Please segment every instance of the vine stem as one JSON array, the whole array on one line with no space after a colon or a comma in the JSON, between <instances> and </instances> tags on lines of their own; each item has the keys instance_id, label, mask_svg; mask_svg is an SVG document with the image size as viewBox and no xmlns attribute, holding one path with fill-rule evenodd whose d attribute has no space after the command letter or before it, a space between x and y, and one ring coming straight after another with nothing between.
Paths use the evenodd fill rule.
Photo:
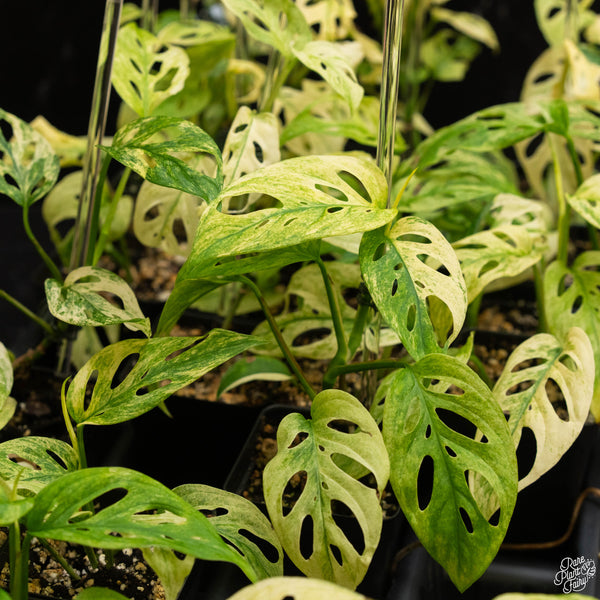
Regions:
<instances>
[{"instance_id":1,"label":"vine stem","mask_svg":"<svg viewBox=\"0 0 600 600\"><path fill-rule=\"evenodd\" d=\"M54 329L45 321L16 299L5 291L0 288L0 298L2 298L11 304L42 328L45 330L48 335L53 336L55 333Z\"/></svg>"},{"instance_id":2,"label":"vine stem","mask_svg":"<svg viewBox=\"0 0 600 600\"><path fill-rule=\"evenodd\" d=\"M558 206L558 230L559 234L558 247L558 260L566 265L568 252L569 230L569 207L565 198L562 174L556 149L555 141L550 133L549 139L552 157L553 171L554 172Z\"/></svg>"},{"instance_id":3,"label":"vine stem","mask_svg":"<svg viewBox=\"0 0 600 600\"><path fill-rule=\"evenodd\" d=\"M258 300L273 334L290 368L311 400L315 397L316 394L309 382L306 379L300 367L282 335L281 331L272 314L258 286L249 278L241 275L238 279L252 290Z\"/></svg>"},{"instance_id":4,"label":"vine stem","mask_svg":"<svg viewBox=\"0 0 600 600\"><path fill-rule=\"evenodd\" d=\"M22 218L24 227L27 235L52 275L56 279L61 283L63 279L60 270L43 248L37 239L31 228L29 220L29 207L27 203L23 203L23 207Z\"/></svg>"}]
</instances>

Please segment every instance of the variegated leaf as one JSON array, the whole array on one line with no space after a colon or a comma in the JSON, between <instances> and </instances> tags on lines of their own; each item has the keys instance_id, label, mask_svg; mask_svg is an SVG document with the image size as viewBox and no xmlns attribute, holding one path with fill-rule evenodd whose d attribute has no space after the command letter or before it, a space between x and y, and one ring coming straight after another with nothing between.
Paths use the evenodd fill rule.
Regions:
<instances>
[{"instance_id":1,"label":"variegated leaf","mask_svg":"<svg viewBox=\"0 0 600 600\"><path fill-rule=\"evenodd\" d=\"M589 178L571 195L567 195L567 200L570 206L582 216L585 220L596 228L600 228L600 174L596 174Z\"/></svg>"},{"instance_id":2,"label":"variegated leaf","mask_svg":"<svg viewBox=\"0 0 600 600\"><path fill-rule=\"evenodd\" d=\"M240 495L201 484L187 484L175 488L174 492L188 502L197 510L207 514L214 513L209 520L221 536L225 539L251 564L259 580L283 575L283 551L278 538L269 521L257 506Z\"/></svg>"},{"instance_id":3,"label":"variegated leaf","mask_svg":"<svg viewBox=\"0 0 600 600\"><path fill-rule=\"evenodd\" d=\"M474 40L486 45L491 49L495 51L499 50L499 43L496 35L489 22L479 15L468 12L460 12L437 6L430 9L430 16L436 20L447 24L459 32Z\"/></svg>"},{"instance_id":4,"label":"variegated leaf","mask_svg":"<svg viewBox=\"0 0 600 600\"><path fill-rule=\"evenodd\" d=\"M542 258L546 249L546 240L543 234L533 233L523 226L506 225L476 233L455 243L454 247L465 279L470 303L481 294L487 286L502 278L514 277L522 273L535 264Z\"/></svg>"},{"instance_id":5,"label":"variegated leaf","mask_svg":"<svg viewBox=\"0 0 600 600\"><path fill-rule=\"evenodd\" d=\"M363 578L379 541L383 516L379 501L389 475L388 459L379 429L368 412L357 399L340 390L325 390L313 399L310 421L297 412L286 416L279 426L277 435L278 453L265 467L263 478L265 499L270 518L284 549L296 566L307 576L333 581L354 589ZM355 518L362 531L362 543L357 548L334 515L336 511L346 511ZM290 479L299 474L306 477L306 483L291 509L284 505L283 493ZM375 477L375 487L369 487L349 472L347 462L357 464ZM301 532L311 531L312 550L301 550L299 539Z\"/></svg>"},{"instance_id":6,"label":"variegated leaf","mask_svg":"<svg viewBox=\"0 0 600 600\"><path fill-rule=\"evenodd\" d=\"M593 11L589 9L590 4L589 0L576 0L572 2L568 0L534 0L534 6L538 25L547 42L551 46L559 45L571 36L577 40L580 32L592 23L595 15ZM576 24L577 30L569 31L572 24ZM576 14L570 16L571 11Z\"/></svg>"},{"instance_id":7,"label":"variegated leaf","mask_svg":"<svg viewBox=\"0 0 600 600\"><path fill-rule=\"evenodd\" d=\"M579 255L570 267L558 261L551 263L546 270L543 283L544 297L544 305L549 331L559 339L565 339L571 327L579 327L585 331L594 349L595 369L594 395L591 410L596 420L600 420L600 296L598 291L600 287L600 251L590 251Z\"/></svg>"},{"instance_id":8,"label":"variegated leaf","mask_svg":"<svg viewBox=\"0 0 600 600\"><path fill-rule=\"evenodd\" d=\"M358 593L336 584L318 579L288 576L271 578L243 588L227 600L322 600L326 598L330 600L368 600L366 596Z\"/></svg>"},{"instance_id":9,"label":"variegated leaf","mask_svg":"<svg viewBox=\"0 0 600 600\"><path fill-rule=\"evenodd\" d=\"M546 203L536 200L531 200L515 194L509 194L505 193L496 195L490 209L490 213L489 220L491 229L503 226L521 226L532 232L545 232L549 230L553 222L553 216L551 210Z\"/></svg>"},{"instance_id":10,"label":"variegated leaf","mask_svg":"<svg viewBox=\"0 0 600 600\"><path fill-rule=\"evenodd\" d=\"M19 205L28 207L48 193L57 181L60 168L58 156L54 152L48 141L28 124L12 114L0 109L0 122L7 127L0 131L0 193L7 195ZM7 129L11 132L8 141L5 136Z\"/></svg>"},{"instance_id":11,"label":"variegated leaf","mask_svg":"<svg viewBox=\"0 0 600 600\"><path fill-rule=\"evenodd\" d=\"M517 464L513 443L504 417L490 390L460 359L442 354L429 354L415 364L396 371L387 391L383 415L383 434L391 463L391 483L403 511L421 542L434 559L442 565L458 589L462 592L483 574L496 554L505 535L516 500L517 490ZM497 495L500 513L489 517L470 492L468 481L472 473L486 480ZM486 439L474 440L476 430L481 431ZM436 383L436 389L431 389L431 382Z\"/></svg>"},{"instance_id":12,"label":"variegated leaf","mask_svg":"<svg viewBox=\"0 0 600 600\"><path fill-rule=\"evenodd\" d=\"M63 283L53 279L47 279L45 283L46 298L50 312L59 320L76 326L102 326L121 323L131 330L140 331L147 337L151 336L150 320L143 315L134 292L124 280L113 272L96 267L81 267L70 272ZM107 299L107 294L113 301Z\"/></svg>"},{"instance_id":13,"label":"variegated leaf","mask_svg":"<svg viewBox=\"0 0 600 600\"><path fill-rule=\"evenodd\" d=\"M30 124L32 128L43 136L50 144L52 148L59 158L61 168L77 166L81 168L87 148L87 136L75 136L62 132L55 127L46 119L39 114ZM106 140L105 143L110 143L110 140Z\"/></svg>"},{"instance_id":14,"label":"variegated leaf","mask_svg":"<svg viewBox=\"0 0 600 600\"><path fill-rule=\"evenodd\" d=\"M5 426L13 415L16 408L16 401L10 395L14 379L11 359L5 346L0 341L0 430Z\"/></svg>"},{"instance_id":15,"label":"variegated leaf","mask_svg":"<svg viewBox=\"0 0 600 600\"><path fill-rule=\"evenodd\" d=\"M532 483L557 463L579 434L588 416L594 388L594 352L587 336L581 328L574 327L568 330L563 342L549 334L538 334L530 338L517 347L509 357L502 373L493 390L494 396L505 413L510 414L508 423L516 448L519 443L523 429L528 428L533 432L536 442L536 456L530 471L519 480L519 490Z\"/></svg>"},{"instance_id":16,"label":"variegated leaf","mask_svg":"<svg viewBox=\"0 0 600 600\"><path fill-rule=\"evenodd\" d=\"M185 81L189 73L189 60L185 51L179 47L166 44L147 31L130 22L119 30L112 71L112 82L118 94L140 117L149 117L163 101L183 89Z\"/></svg>"},{"instance_id":17,"label":"variegated leaf","mask_svg":"<svg viewBox=\"0 0 600 600\"><path fill-rule=\"evenodd\" d=\"M370 293L385 321L397 334L411 356L416 360L431 352L440 352L440 347L446 347L454 340L462 328L467 309L467 290L456 254L444 236L431 224L417 217L405 217L394 224L389 233L381 229L364 234L360 252L361 271ZM431 302L432 296L441 301L449 318L443 320L444 324L450 322L450 327L436 328L439 322L432 313Z\"/></svg>"},{"instance_id":18,"label":"variegated leaf","mask_svg":"<svg viewBox=\"0 0 600 600\"><path fill-rule=\"evenodd\" d=\"M345 40L354 29L354 20L356 16L356 12L353 4L351 0L297 0L296 4L302 12L308 24L316 33L316 39L332 41L339 40Z\"/></svg>"}]
</instances>

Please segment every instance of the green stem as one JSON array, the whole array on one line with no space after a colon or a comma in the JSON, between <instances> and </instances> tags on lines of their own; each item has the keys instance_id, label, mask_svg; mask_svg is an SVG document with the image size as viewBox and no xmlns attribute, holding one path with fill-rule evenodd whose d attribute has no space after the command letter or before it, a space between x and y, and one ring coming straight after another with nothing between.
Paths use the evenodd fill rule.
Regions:
<instances>
[{"instance_id":1,"label":"green stem","mask_svg":"<svg viewBox=\"0 0 600 600\"><path fill-rule=\"evenodd\" d=\"M118 185L112 198L108 213L101 229L100 235L96 244L93 256L92 264L95 265L99 261L101 257L109 237L111 227L119 204L131 173L131 170L128 166L124 171L121 177Z\"/></svg>"},{"instance_id":2,"label":"green stem","mask_svg":"<svg viewBox=\"0 0 600 600\"><path fill-rule=\"evenodd\" d=\"M273 50L269 62L263 97L260 106L260 112L272 112L273 106L281 88L285 83L297 60L291 59L286 59L278 52Z\"/></svg>"},{"instance_id":3,"label":"green stem","mask_svg":"<svg viewBox=\"0 0 600 600\"><path fill-rule=\"evenodd\" d=\"M487 374L485 367L482 361L476 355L472 354L470 358L470 361L474 366L480 377L488 387L488 388L492 389L494 387L494 383Z\"/></svg>"},{"instance_id":4,"label":"green stem","mask_svg":"<svg viewBox=\"0 0 600 600\"><path fill-rule=\"evenodd\" d=\"M312 401L316 394L306 379L300 367L288 346L260 290L252 280L242 275L239 280L249 287L255 295L258 300L273 334L290 368L295 375L305 391L309 396Z\"/></svg>"},{"instance_id":5,"label":"green stem","mask_svg":"<svg viewBox=\"0 0 600 600\"><path fill-rule=\"evenodd\" d=\"M63 280L60 270L45 251L35 236L30 226L29 219L29 207L26 203L23 206L23 224L27 235L52 275L52 277L62 283Z\"/></svg>"},{"instance_id":6,"label":"green stem","mask_svg":"<svg viewBox=\"0 0 600 600\"><path fill-rule=\"evenodd\" d=\"M66 559L57 552L48 541L42 538L38 538L40 543L51 555L54 560L61 565L63 569L67 572L70 578L75 581L82 579L77 573L66 560Z\"/></svg>"},{"instance_id":7,"label":"green stem","mask_svg":"<svg viewBox=\"0 0 600 600\"><path fill-rule=\"evenodd\" d=\"M331 369L336 378L344 374L386 369L394 370L405 366L404 361L393 359L379 359L375 360L339 365Z\"/></svg>"},{"instance_id":8,"label":"green stem","mask_svg":"<svg viewBox=\"0 0 600 600\"><path fill-rule=\"evenodd\" d=\"M369 304L364 304L360 303L355 316L352 330L348 340L348 358L351 359L358 349L362 341L370 310Z\"/></svg>"},{"instance_id":9,"label":"green stem","mask_svg":"<svg viewBox=\"0 0 600 600\"><path fill-rule=\"evenodd\" d=\"M78 438L74 430L73 426L66 404L66 388L68 381L68 379L63 382L61 390L61 404L62 412L66 427L69 437L72 446L79 455Z\"/></svg>"},{"instance_id":10,"label":"green stem","mask_svg":"<svg viewBox=\"0 0 600 600\"><path fill-rule=\"evenodd\" d=\"M552 157L553 169L555 179L558 207L558 235L559 233L557 260L566 265L568 254L568 250L570 219L569 205L567 204L564 193L563 179L554 139L549 134L549 139Z\"/></svg>"},{"instance_id":11,"label":"green stem","mask_svg":"<svg viewBox=\"0 0 600 600\"><path fill-rule=\"evenodd\" d=\"M578 187L584 182L584 178L580 162L578 156L577 151L575 147L573 139L570 136L566 137L568 151L575 170L576 178Z\"/></svg>"},{"instance_id":12,"label":"green stem","mask_svg":"<svg viewBox=\"0 0 600 600\"><path fill-rule=\"evenodd\" d=\"M534 265L534 280L536 299L538 314L538 332L544 332L548 330L545 312L545 307L543 287L543 275L544 267L542 261L540 261Z\"/></svg>"},{"instance_id":13,"label":"green stem","mask_svg":"<svg viewBox=\"0 0 600 600\"><path fill-rule=\"evenodd\" d=\"M13 600L28 600L28 578L29 552L31 541L31 536L25 534L22 542L16 550L14 569L11 569L10 594ZM16 536L16 543L18 547L20 540L20 528L17 522L11 526L11 537Z\"/></svg>"},{"instance_id":14,"label":"green stem","mask_svg":"<svg viewBox=\"0 0 600 600\"><path fill-rule=\"evenodd\" d=\"M55 335L55 330L45 321L38 316L16 299L5 291L0 288L0 298L2 298L11 304L42 328L45 330L48 335L53 336Z\"/></svg>"},{"instance_id":15,"label":"green stem","mask_svg":"<svg viewBox=\"0 0 600 600\"><path fill-rule=\"evenodd\" d=\"M478 323L478 319L481 303L482 303L483 293L480 293L469 305L467 310L466 325L469 327L473 328L477 327Z\"/></svg>"}]
</instances>

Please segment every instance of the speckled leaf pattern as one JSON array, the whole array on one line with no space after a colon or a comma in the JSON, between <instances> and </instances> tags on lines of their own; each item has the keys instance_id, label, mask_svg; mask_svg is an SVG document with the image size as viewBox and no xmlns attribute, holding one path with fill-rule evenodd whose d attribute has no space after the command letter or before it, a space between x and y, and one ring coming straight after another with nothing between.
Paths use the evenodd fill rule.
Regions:
<instances>
[{"instance_id":1,"label":"speckled leaf pattern","mask_svg":"<svg viewBox=\"0 0 600 600\"><path fill-rule=\"evenodd\" d=\"M493 391L494 396L505 413L511 415L508 422L516 448L520 440L523 428L531 428L536 440L536 456L530 471L519 482L519 489L526 487L555 465L579 434L588 416L593 393L594 379L594 358L592 346L585 332L575 326L567 332L563 343L550 334L537 334L519 345L511 354ZM554 407L552 402L562 398L565 404L564 409ZM560 392L553 392L556 387Z\"/></svg>"},{"instance_id":2,"label":"speckled leaf pattern","mask_svg":"<svg viewBox=\"0 0 600 600\"><path fill-rule=\"evenodd\" d=\"M490 208L489 221L491 229L501 226L509 225L516 226L524 226L528 231L537 232L546 232L551 228L553 221L553 215L549 206L545 203L535 200L531 200L514 194L504 193L496 196Z\"/></svg>"},{"instance_id":3,"label":"speckled leaf pattern","mask_svg":"<svg viewBox=\"0 0 600 600\"><path fill-rule=\"evenodd\" d=\"M182 90L189 72L189 57L183 49L158 40L154 35L131 22L119 30L112 71L112 82L121 99L136 112L139 117L147 117L153 114L157 107L166 99Z\"/></svg>"},{"instance_id":4,"label":"speckled leaf pattern","mask_svg":"<svg viewBox=\"0 0 600 600\"><path fill-rule=\"evenodd\" d=\"M517 464L513 443L504 417L490 390L460 359L440 354L430 354L415 364L397 371L385 397L383 420L383 433L391 464L391 483L403 511L421 542L434 559L442 565L458 589L463 591L482 575L496 554L507 530L517 496ZM497 522L488 522L469 489L466 475L474 471L489 483L499 499L500 513ZM486 436L485 442L473 440L476 429ZM429 388L432 381L437 382L435 390Z\"/></svg>"},{"instance_id":5,"label":"speckled leaf pattern","mask_svg":"<svg viewBox=\"0 0 600 600\"><path fill-rule=\"evenodd\" d=\"M596 174L589 178L577 189L573 195L568 195L567 200L570 206L589 223L595 227L600 229L600 174Z\"/></svg>"},{"instance_id":6,"label":"speckled leaf pattern","mask_svg":"<svg viewBox=\"0 0 600 600\"><path fill-rule=\"evenodd\" d=\"M207 201L214 200L221 190L223 178L222 171L222 158L219 148L209 135L191 122L177 118L160 116L139 119L128 124L121 128L114 137L112 146L103 148L109 155L131 169L150 182L159 185L176 189L199 197ZM210 175L198 171L189 165L191 157L205 157L211 157L214 164L210 171ZM183 155L189 160L184 160Z\"/></svg>"},{"instance_id":7,"label":"speckled leaf pattern","mask_svg":"<svg viewBox=\"0 0 600 600\"><path fill-rule=\"evenodd\" d=\"M273 578L253 584L242 589L227 600L322 600L326 598L330 600L368 600L366 596L327 581L290 576Z\"/></svg>"},{"instance_id":8,"label":"speckled leaf pattern","mask_svg":"<svg viewBox=\"0 0 600 600\"><path fill-rule=\"evenodd\" d=\"M312 39L311 30L298 7L290 0L262 0L258 2L247 0L226 0L222 3L242 22L247 33L259 41L274 48L287 58L293 58L292 48L303 46Z\"/></svg>"},{"instance_id":9,"label":"speckled leaf pattern","mask_svg":"<svg viewBox=\"0 0 600 600\"><path fill-rule=\"evenodd\" d=\"M81 267L70 272L63 284L55 279L46 279L45 290L48 307L52 315L63 322L79 326L102 326L121 323L131 330L140 331L147 337L151 337L151 327L149 319L144 317L133 290L121 277L110 271L97 267ZM107 300L107 296L114 298L113 302Z\"/></svg>"},{"instance_id":10,"label":"speckled leaf pattern","mask_svg":"<svg viewBox=\"0 0 600 600\"><path fill-rule=\"evenodd\" d=\"M570 267L556 261L549 265L544 275L544 303L549 331L559 339L564 339L571 327L578 327L584 330L588 337L594 350L596 376L594 386L594 395L591 410L596 420L600 420L600 274L600 251L588 251L579 255Z\"/></svg>"},{"instance_id":11,"label":"speckled leaf pattern","mask_svg":"<svg viewBox=\"0 0 600 600\"><path fill-rule=\"evenodd\" d=\"M33 509L27 514L26 525L29 534L46 539L52 539L108 549L141 548L156 546L173 550L202 559L231 562L241 568L251 581L256 581L256 575L247 561L223 540L208 519L176 494L158 482L143 474L129 469L113 467L98 467L85 469L69 473L45 487L36 497ZM115 499L94 513L80 514L81 507L110 492L117 492Z\"/></svg>"},{"instance_id":12,"label":"speckled leaf pattern","mask_svg":"<svg viewBox=\"0 0 600 600\"><path fill-rule=\"evenodd\" d=\"M38 493L42 488L69 472L77 469L79 465L77 453L70 445L60 440L35 436L26 436L21 438L10 440L0 444L0 476L12 487L18 479L17 492L20 496L27 496Z\"/></svg>"},{"instance_id":13,"label":"speckled leaf pattern","mask_svg":"<svg viewBox=\"0 0 600 600\"><path fill-rule=\"evenodd\" d=\"M358 82L356 75L351 64L358 64L362 58L362 52L358 43L348 46L346 42L312 41L301 47L293 47L292 50L296 58L306 66L321 76L348 104L352 110L356 110L361 102L364 90Z\"/></svg>"},{"instance_id":14,"label":"speckled leaf pattern","mask_svg":"<svg viewBox=\"0 0 600 600\"><path fill-rule=\"evenodd\" d=\"M530 232L525 226L504 225L492 229L479 232L456 242L454 246L467 285L469 302L471 302L484 291L486 287L498 279L517 276L541 260L547 247L545 235Z\"/></svg>"},{"instance_id":15,"label":"speckled leaf pattern","mask_svg":"<svg viewBox=\"0 0 600 600\"><path fill-rule=\"evenodd\" d=\"M242 496L212 487L199 484L187 484L175 488L174 492L191 504L194 508L207 514L216 511L210 518L211 523L222 537L226 539L251 565L259 580L283 575L283 551L278 538L269 521L257 506ZM269 557L261 550L261 546L269 548ZM261 540L259 546L252 538Z\"/></svg>"},{"instance_id":16,"label":"speckled leaf pattern","mask_svg":"<svg viewBox=\"0 0 600 600\"><path fill-rule=\"evenodd\" d=\"M0 341L0 408L4 405L8 398L12 389L14 378L11 359L5 346Z\"/></svg>"},{"instance_id":17,"label":"speckled leaf pattern","mask_svg":"<svg viewBox=\"0 0 600 600\"><path fill-rule=\"evenodd\" d=\"M277 118L271 113L257 113L246 106L241 106L232 124L224 146L223 155L224 164L223 169L226 184L260 168L280 161L279 136ZM240 207L239 212L243 211Z\"/></svg>"},{"instance_id":18,"label":"speckled leaf pattern","mask_svg":"<svg viewBox=\"0 0 600 600\"><path fill-rule=\"evenodd\" d=\"M46 139L28 124L12 114L0 109L0 123L7 126L12 134L7 141L4 131L0 131L0 193L7 195L20 206L29 206L47 194L57 181L59 173L59 159Z\"/></svg>"},{"instance_id":19,"label":"speckled leaf pattern","mask_svg":"<svg viewBox=\"0 0 600 600\"><path fill-rule=\"evenodd\" d=\"M278 453L266 466L263 477L265 500L271 521L287 554L298 568L307 576L329 580L353 589L363 578L379 541L383 516L380 504L380 495L388 480L389 468L387 455L379 429L367 410L354 397L340 390L325 390L314 398L309 421L298 413L289 414L280 423L277 434ZM356 547L336 519L335 512L340 509L346 510L353 515L362 531L362 547ZM291 509L285 507L282 495L289 481L298 473L306 473L306 482L300 495ZM347 471L347 461L357 464L375 476L376 487L369 487ZM312 538L312 549L300 549L300 532ZM348 432L343 429L343 423L353 424Z\"/></svg>"},{"instance_id":20,"label":"speckled leaf pattern","mask_svg":"<svg viewBox=\"0 0 600 600\"><path fill-rule=\"evenodd\" d=\"M67 405L72 418L79 424L114 424L132 419L156 407L174 393L224 362L260 342L257 338L214 328L209 334L203 337L178 337L143 340L124 340L108 346L91 358L76 375L69 386L67 394ZM91 397L87 397L86 392L89 383L93 383Z\"/></svg>"},{"instance_id":21,"label":"speckled leaf pattern","mask_svg":"<svg viewBox=\"0 0 600 600\"><path fill-rule=\"evenodd\" d=\"M364 234L360 252L360 264L364 279L374 301L388 326L394 330L411 356L417 360L430 352L439 352L441 347L449 345L459 333L465 318L467 305L467 290L457 257L448 241L432 224L417 217L405 217L396 222L388 234L382 229ZM434 297L444 304L452 319L452 328L436 331L431 312L430 297ZM442 265L446 273L440 270Z\"/></svg>"}]
</instances>

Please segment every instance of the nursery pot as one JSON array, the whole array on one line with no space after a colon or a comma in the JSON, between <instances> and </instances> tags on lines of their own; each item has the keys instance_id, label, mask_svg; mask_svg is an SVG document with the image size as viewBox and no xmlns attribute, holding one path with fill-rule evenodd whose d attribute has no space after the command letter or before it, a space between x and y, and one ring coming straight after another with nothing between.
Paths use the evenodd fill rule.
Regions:
<instances>
[{"instance_id":1,"label":"nursery pot","mask_svg":"<svg viewBox=\"0 0 600 600\"><path fill-rule=\"evenodd\" d=\"M308 417L310 413L309 408L296 408L286 405L270 405L262 410L240 454L225 483L224 489L240 494L248 495L248 488L252 486L252 480L262 477L262 459L258 458L257 447L260 443L260 438L274 436L278 423L290 412L299 412ZM197 561L180 595L180 600L190 600L198 598L206 598L212 600L224 600L249 583L240 570L232 565L221 563L210 563ZM371 598L384 599L391 582L391 565L396 552L400 532L407 523L397 506L389 517L384 518L380 542L372 560L371 566L357 591ZM352 517L346 517L347 521L343 528L350 540L358 531L358 526ZM302 575L286 556L284 562L284 575ZM266 507L262 499L253 500L266 515ZM266 424L272 428L271 433L264 434Z\"/></svg>"}]
</instances>

